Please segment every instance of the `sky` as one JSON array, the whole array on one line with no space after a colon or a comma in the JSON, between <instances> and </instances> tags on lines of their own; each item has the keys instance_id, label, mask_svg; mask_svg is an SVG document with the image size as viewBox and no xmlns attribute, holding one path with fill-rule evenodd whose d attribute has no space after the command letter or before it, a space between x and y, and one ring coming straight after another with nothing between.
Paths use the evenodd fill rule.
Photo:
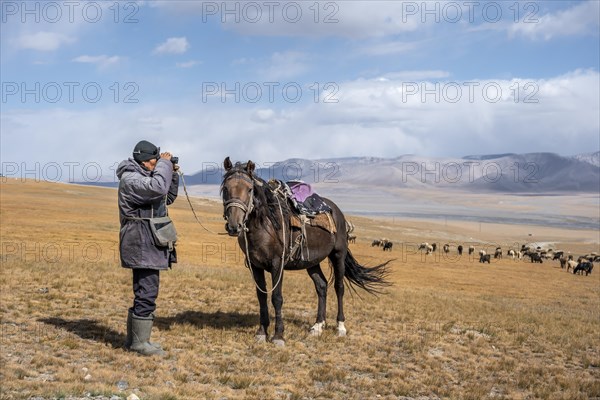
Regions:
<instances>
[{"instance_id":1,"label":"sky","mask_svg":"<svg viewBox=\"0 0 600 400\"><path fill-rule=\"evenodd\" d=\"M3 175L54 180L88 180L113 175L116 164L129 157L138 140L148 140L180 157L181 169L191 174L208 165L221 164L224 158L270 163L291 158L316 159L361 156L394 158L408 153L429 157L459 157L476 154L547 152L570 155L600 151L600 1L594 1L212 1L1 1L1 83L0 155Z\"/></svg>"}]
</instances>

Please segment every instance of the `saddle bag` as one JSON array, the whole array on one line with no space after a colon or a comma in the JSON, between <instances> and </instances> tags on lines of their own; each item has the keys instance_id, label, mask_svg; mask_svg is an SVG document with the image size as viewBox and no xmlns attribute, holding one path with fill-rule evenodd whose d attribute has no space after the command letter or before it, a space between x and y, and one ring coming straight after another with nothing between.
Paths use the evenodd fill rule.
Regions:
<instances>
[{"instance_id":1,"label":"saddle bag","mask_svg":"<svg viewBox=\"0 0 600 400\"><path fill-rule=\"evenodd\" d=\"M148 219L153 236L156 244L161 247L168 247L171 251L174 243L177 241L177 232L175 228L174 224L170 217L168 216L151 218Z\"/></svg>"}]
</instances>

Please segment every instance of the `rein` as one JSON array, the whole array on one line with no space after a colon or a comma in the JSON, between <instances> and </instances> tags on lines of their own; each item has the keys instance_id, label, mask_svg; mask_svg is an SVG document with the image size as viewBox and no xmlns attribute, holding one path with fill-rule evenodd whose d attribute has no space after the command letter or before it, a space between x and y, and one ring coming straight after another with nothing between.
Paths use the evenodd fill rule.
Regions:
<instances>
[{"instance_id":1,"label":"rein","mask_svg":"<svg viewBox=\"0 0 600 400\"><path fill-rule=\"evenodd\" d=\"M218 233L211 230L205 227L199 219L194 209L188 194L187 188L185 183L184 176L183 172L179 169L177 172L179 175L181 179L186 197L193 214L196 220L207 232L219 235L223 235L227 233Z\"/></svg>"},{"instance_id":2,"label":"rein","mask_svg":"<svg viewBox=\"0 0 600 400\"><path fill-rule=\"evenodd\" d=\"M240 208L244 213L244 218L241 225L245 243L246 267L250 270L253 281L257 290L265 294L271 294L277 287L280 284L283 274L285 250L285 240L284 217L280 201L278 195L274 196L277 200L282 222L282 251L280 271L277 281L273 286L271 290L264 290L260 288L256 281L252 272L252 265L250 260L248 239L247 238L247 233L249 230L246 225L248 218L254 207L254 184L260 183L250 176L241 171L236 172L242 175L246 181L252 184L252 188L250 192L250 199L247 205L240 198L232 198L224 202L224 215L232 207ZM234 176L233 173L228 179Z\"/></svg>"}]
</instances>

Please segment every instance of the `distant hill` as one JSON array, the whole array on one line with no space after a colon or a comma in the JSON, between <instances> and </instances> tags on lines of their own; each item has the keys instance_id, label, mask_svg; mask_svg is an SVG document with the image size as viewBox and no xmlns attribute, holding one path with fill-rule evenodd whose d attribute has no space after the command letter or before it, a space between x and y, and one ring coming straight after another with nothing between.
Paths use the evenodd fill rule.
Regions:
<instances>
[{"instance_id":1,"label":"distant hill","mask_svg":"<svg viewBox=\"0 0 600 400\"><path fill-rule=\"evenodd\" d=\"M405 155L394 158L362 157L335 158L313 160L294 158L266 165L257 166L256 174L266 180L273 178L283 180L302 180L311 184L335 184L339 183L360 186L410 188L437 188L475 191L517 193L587 192L600 193L600 152L569 156L562 156L552 153L505 154L489 155L471 155L460 158L436 158L413 155ZM224 171L214 167L184 177L187 186L202 185L219 185ZM119 183L104 183L103 186L115 186Z\"/></svg>"}]
</instances>

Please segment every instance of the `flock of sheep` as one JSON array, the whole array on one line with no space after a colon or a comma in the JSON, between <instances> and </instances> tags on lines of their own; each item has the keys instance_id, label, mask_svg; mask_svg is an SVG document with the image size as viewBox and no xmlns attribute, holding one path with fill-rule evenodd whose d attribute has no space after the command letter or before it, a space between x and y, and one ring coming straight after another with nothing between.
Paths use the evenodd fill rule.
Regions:
<instances>
[{"instance_id":1,"label":"flock of sheep","mask_svg":"<svg viewBox=\"0 0 600 400\"><path fill-rule=\"evenodd\" d=\"M561 268L570 272L572 269L574 274L582 274L589 275L593 271L593 262L600 262L600 255L594 252L578 257L576 262L572 255L561 250L545 249L539 246L528 244L523 244L520 250L510 249L506 251L506 256L515 259L526 259L528 256L532 263L543 263L543 260L559 260ZM497 247L493 254L487 254L486 250L479 250L479 263L491 263L491 258L498 259L503 258L503 252L501 247ZM374 247L382 247L384 251L392 249L393 243L386 239L375 239L370 246ZM425 251L426 256L433 253L437 250L437 244L424 242L419 245L418 250ZM443 244L442 251L447 255L450 251L450 244ZM463 254L464 246L459 244L456 247L459 257ZM467 249L469 256L475 252L475 247L471 244ZM356 236L353 236L349 241L355 242Z\"/></svg>"},{"instance_id":2,"label":"flock of sheep","mask_svg":"<svg viewBox=\"0 0 600 400\"><path fill-rule=\"evenodd\" d=\"M372 243L372 247L378 246L383 248L383 251L391 251L393 246L393 243L387 239L383 238L383 239L374 240Z\"/></svg>"},{"instance_id":3,"label":"flock of sheep","mask_svg":"<svg viewBox=\"0 0 600 400\"><path fill-rule=\"evenodd\" d=\"M514 260L516 257L520 260L528 257L532 263L543 263L543 260L559 260L562 269L566 268L568 273L572 269L574 274L582 274L589 275L593 271L593 262L600 262L600 256L595 252L578 257L576 262L573 256L561 250L545 249L541 247L528 244L523 244L520 250L508 249L506 255ZM488 254L482 248L479 252L479 263L491 263L492 254ZM436 244L421 243L418 250L424 250L430 255L436 248ZM501 259L503 255L502 247L497 247L494 252L493 259ZM450 245L446 244L442 247L445 254L449 253L450 249ZM468 247L468 255L474 254L475 248L472 245ZM463 245L457 245L458 255L462 255L463 249Z\"/></svg>"}]
</instances>

